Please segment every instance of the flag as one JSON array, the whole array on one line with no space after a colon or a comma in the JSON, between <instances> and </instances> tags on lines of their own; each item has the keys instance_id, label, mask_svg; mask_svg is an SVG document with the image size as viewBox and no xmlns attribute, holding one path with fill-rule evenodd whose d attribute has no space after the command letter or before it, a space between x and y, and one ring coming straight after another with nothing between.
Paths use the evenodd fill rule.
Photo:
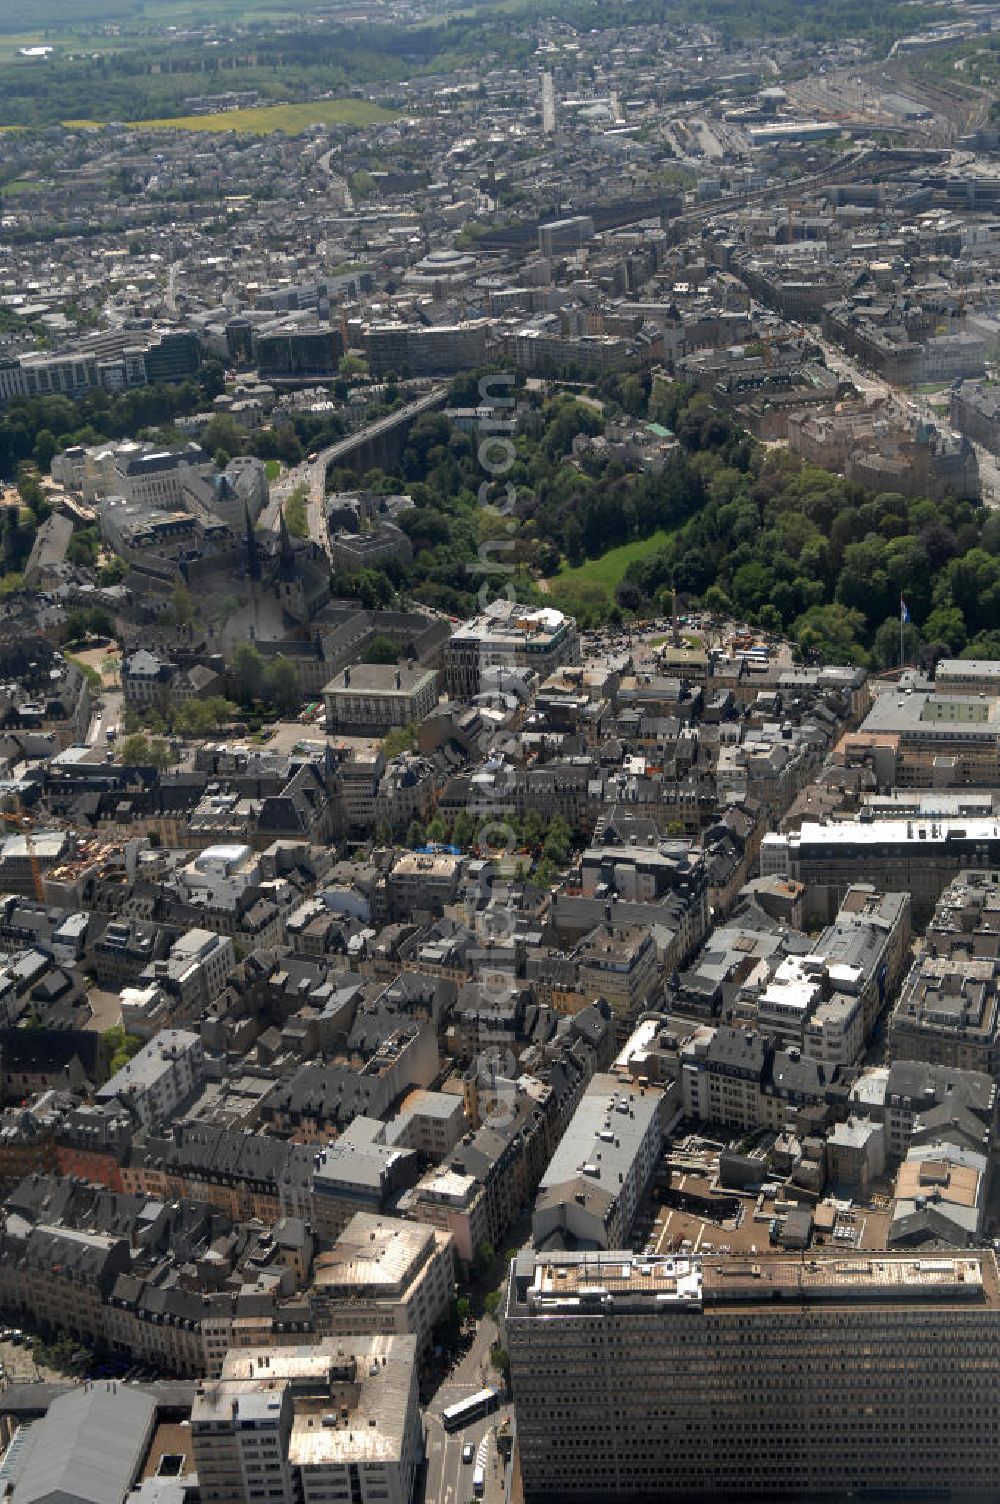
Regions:
<instances>
[{"instance_id":1,"label":"flag","mask_svg":"<svg viewBox=\"0 0 1000 1504\"><path fill-rule=\"evenodd\" d=\"M910 621L910 612L904 599L901 594L900 599L900 620L902 624L908 624Z\"/></svg>"}]
</instances>

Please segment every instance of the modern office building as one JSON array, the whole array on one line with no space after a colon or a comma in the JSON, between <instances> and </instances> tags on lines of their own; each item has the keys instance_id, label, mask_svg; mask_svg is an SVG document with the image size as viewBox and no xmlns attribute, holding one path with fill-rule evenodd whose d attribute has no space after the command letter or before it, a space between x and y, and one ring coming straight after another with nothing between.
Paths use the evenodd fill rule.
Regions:
<instances>
[{"instance_id":1,"label":"modern office building","mask_svg":"<svg viewBox=\"0 0 1000 1504\"><path fill-rule=\"evenodd\" d=\"M447 693L458 698L469 698L480 692L485 668L533 669L542 680L563 665L579 662L579 641L575 621L552 608L528 608L515 602L499 600L490 604L482 615L460 625L444 645L444 664Z\"/></svg>"},{"instance_id":2,"label":"modern office building","mask_svg":"<svg viewBox=\"0 0 1000 1504\"><path fill-rule=\"evenodd\" d=\"M809 902L834 914L848 888L859 882L873 883L884 891L911 894L913 924L919 926L929 918L944 887L963 870L1000 869L1000 824L993 818L975 816L964 818L877 819L821 823L804 821L797 832L766 834L760 848L761 876L782 875L811 887Z\"/></svg>"},{"instance_id":3,"label":"modern office building","mask_svg":"<svg viewBox=\"0 0 1000 1504\"><path fill-rule=\"evenodd\" d=\"M340 331L322 324L302 324L292 321L273 325L257 334L256 353L258 372L262 380L315 378L335 376L344 350Z\"/></svg>"},{"instance_id":4,"label":"modern office building","mask_svg":"<svg viewBox=\"0 0 1000 1504\"><path fill-rule=\"evenodd\" d=\"M644 1257L625 1252L539 1254L524 1249L512 1266L503 1321L515 1400L525 1498L532 1504L621 1501L798 1498L870 1492L900 1497L989 1498L1000 1488L1000 1394L994 1378L1000 1358L1000 1277L992 1249L949 1257L837 1252L806 1256Z\"/></svg>"},{"instance_id":5,"label":"modern office building","mask_svg":"<svg viewBox=\"0 0 1000 1504\"><path fill-rule=\"evenodd\" d=\"M399 376L445 375L479 368L485 363L488 320L474 320L451 325L411 325L395 322L370 325L363 330L363 344L372 375L379 377L392 372Z\"/></svg>"},{"instance_id":6,"label":"modern office building","mask_svg":"<svg viewBox=\"0 0 1000 1504\"><path fill-rule=\"evenodd\" d=\"M143 327L127 327L86 337L77 348L67 348L60 351L33 351L5 359L0 364L0 404L13 398L61 394L76 398L97 387L114 392L149 384L176 382L188 379L197 372L200 358L196 336L186 329Z\"/></svg>"},{"instance_id":7,"label":"modern office building","mask_svg":"<svg viewBox=\"0 0 1000 1504\"><path fill-rule=\"evenodd\" d=\"M593 217L586 215L579 215L538 225L538 247L542 255L549 256L577 249L595 235L595 228Z\"/></svg>"}]
</instances>

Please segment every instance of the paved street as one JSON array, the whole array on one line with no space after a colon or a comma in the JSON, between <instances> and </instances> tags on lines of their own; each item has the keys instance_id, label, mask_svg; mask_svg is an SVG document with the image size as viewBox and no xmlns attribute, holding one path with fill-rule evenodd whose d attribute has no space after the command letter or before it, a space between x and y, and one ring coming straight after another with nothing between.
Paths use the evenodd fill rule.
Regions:
<instances>
[{"instance_id":1,"label":"paved street","mask_svg":"<svg viewBox=\"0 0 1000 1504\"><path fill-rule=\"evenodd\" d=\"M91 722L87 735L87 742L89 746L107 745L106 732L111 729L120 734L122 729L123 713L123 697L120 690L104 689L101 693L101 703Z\"/></svg>"},{"instance_id":2,"label":"paved street","mask_svg":"<svg viewBox=\"0 0 1000 1504\"><path fill-rule=\"evenodd\" d=\"M488 1317L482 1317L470 1350L438 1390L425 1413L427 1459L424 1504L468 1504L473 1497L473 1475L476 1462L462 1463L463 1448L471 1443L476 1454L483 1439L487 1440L485 1463L485 1504L502 1504L505 1488L504 1467L498 1459L494 1431L512 1412L509 1404L462 1430L449 1434L444 1430L440 1417L445 1408L487 1386L500 1386L500 1376L489 1364L490 1349L497 1335L496 1323Z\"/></svg>"}]
</instances>

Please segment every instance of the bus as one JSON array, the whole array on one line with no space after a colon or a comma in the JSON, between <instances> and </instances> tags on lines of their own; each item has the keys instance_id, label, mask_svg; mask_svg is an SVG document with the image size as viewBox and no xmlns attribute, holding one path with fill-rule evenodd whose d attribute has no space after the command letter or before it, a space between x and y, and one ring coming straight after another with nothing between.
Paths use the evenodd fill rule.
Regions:
<instances>
[{"instance_id":1,"label":"bus","mask_svg":"<svg viewBox=\"0 0 1000 1504\"><path fill-rule=\"evenodd\" d=\"M445 1409L442 1414L442 1423L446 1431L457 1430L490 1413L497 1408L499 1401L498 1390L486 1388Z\"/></svg>"}]
</instances>

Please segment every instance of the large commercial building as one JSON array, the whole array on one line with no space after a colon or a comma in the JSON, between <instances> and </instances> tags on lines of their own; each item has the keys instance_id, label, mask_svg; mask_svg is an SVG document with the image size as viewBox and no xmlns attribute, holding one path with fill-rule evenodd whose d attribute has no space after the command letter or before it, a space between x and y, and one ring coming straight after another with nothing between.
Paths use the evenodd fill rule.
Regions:
<instances>
[{"instance_id":1,"label":"large commercial building","mask_svg":"<svg viewBox=\"0 0 1000 1504\"><path fill-rule=\"evenodd\" d=\"M940 659L935 668L934 685L935 693L944 695L1000 697L1000 661L984 659Z\"/></svg>"},{"instance_id":2,"label":"large commercial building","mask_svg":"<svg viewBox=\"0 0 1000 1504\"><path fill-rule=\"evenodd\" d=\"M514 602L499 600L490 604L482 615L460 625L444 646L444 664L447 692L457 698L470 698L480 692L485 669L496 667L502 670L533 669L542 680L563 665L579 662L579 641L575 621L552 608L531 609Z\"/></svg>"},{"instance_id":3,"label":"large commercial building","mask_svg":"<svg viewBox=\"0 0 1000 1504\"><path fill-rule=\"evenodd\" d=\"M70 1504L120 1504L139 1483L156 1424L157 1408L151 1395L134 1387L95 1381L54 1396L44 1416L21 1430L4 1461L6 1494L13 1504Z\"/></svg>"},{"instance_id":4,"label":"large commercial building","mask_svg":"<svg viewBox=\"0 0 1000 1504\"><path fill-rule=\"evenodd\" d=\"M845 739L844 748L848 761L868 756L883 788L994 787L1000 780L1000 701L973 694L944 694L938 685L938 693L916 692L887 693L878 697L858 732Z\"/></svg>"},{"instance_id":5,"label":"large commercial building","mask_svg":"<svg viewBox=\"0 0 1000 1504\"><path fill-rule=\"evenodd\" d=\"M382 376L392 372L399 376L446 375L479 368L485 363L488 320L475 320L451 325L416 326L399 323L372 324L363 331L363 343L372 376Z\"/></svg>"},{"instance_id":6,"label":"large commercial building","mask_svg":"<svg viewBox=\"0 0 1000 1504\"><path fill-rule=\"evenodd\" d=\"M804 821L797 832L766 834L760 848L760 875L788 877L812 888L807 900L834 913L851 885L864 881L890 892L907 892L911 895L913 924L919 926L928 919L944 887L962 871L1000 868L1000 823L991 817L933 818L928 816L908 819L880 819L823 823Z\"/></svg>"},{"instance_id":7,"label":"large commercial building","mask_svg":"<svg viewBox=\"0 0 1000 1504\"><path fill-rule=\"evenodd\" d=\"M873 1253L697 1258L637 1257L627 1252L546 1255L524 1250L512 1266L503 1321L515 1399L525 1498L532 1504L687 1499L802 1497L863 1492L988 1499L1000 1488L1000 1393L994 1380L1000 1358L1000 1277L992 1249L943 1258Z\"/></svg>"}]
</instances>

